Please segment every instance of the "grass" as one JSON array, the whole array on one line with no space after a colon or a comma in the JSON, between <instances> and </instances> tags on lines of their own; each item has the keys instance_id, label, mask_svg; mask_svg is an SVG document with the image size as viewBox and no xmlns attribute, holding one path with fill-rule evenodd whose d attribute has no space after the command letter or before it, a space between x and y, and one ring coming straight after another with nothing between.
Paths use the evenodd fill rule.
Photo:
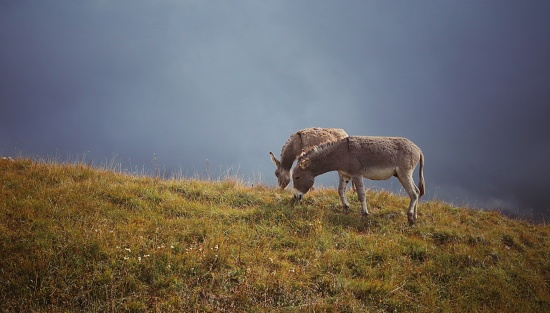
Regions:
<instances>
[{"instance_id":1,"label":"grass","mask_svg":"<svg viewBox=\"0 0 550 313\"><path fill-rule=\"evenodd\" d=\"M20 159L0 161L0 312L63 312L72 311L131 312L497 312L549 312L550 305L550 227L506 217L497 212L454 207L441 201L420 202L418 224L408 227L405 208L409 199L383 191L366 193L372 215L362 220L356 195L350 192L351 214L342 214L336 190L317 189L300 203L294 203L290 193L265 186L247 186L235 179L216 181L193 179L162 179L130 175L80 164L61 164Z\"/></svg>"}]
</instances>

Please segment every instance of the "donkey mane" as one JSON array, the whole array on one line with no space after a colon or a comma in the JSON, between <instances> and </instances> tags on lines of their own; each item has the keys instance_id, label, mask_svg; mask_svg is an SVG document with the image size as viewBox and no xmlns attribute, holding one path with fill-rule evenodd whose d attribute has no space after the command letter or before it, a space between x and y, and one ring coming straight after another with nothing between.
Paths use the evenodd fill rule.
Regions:
<instances>
[{"instance_id":1,"label":"donkey mane","mask_svg":"<svg viewBox=\"0 0 550 313\"><path fill-rule=\"evenodd\" d=\"M347 137L343 139L342 140L324 143L316 146L307 151L303 152L298 158L298 162L299 161L309 158L314 158L321 157L333 151L341 142L341 141L345 140L349 143L349 137Z\"/></svg>"}]
</instances>

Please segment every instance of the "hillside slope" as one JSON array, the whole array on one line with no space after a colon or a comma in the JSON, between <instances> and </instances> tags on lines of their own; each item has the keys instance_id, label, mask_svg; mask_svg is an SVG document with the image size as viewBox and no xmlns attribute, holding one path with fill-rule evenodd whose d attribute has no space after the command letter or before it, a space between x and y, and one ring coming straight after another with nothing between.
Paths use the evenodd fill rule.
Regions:
<instances>
[{"instance_id":1,"label":"hillside slope","mask_svg":"<svg viewBox=\"0 0 550 313\"><path fill-rule=\"evenodd\" d=\"M356 194L350 192L351 214L341 213L337 191L322 189L311 192L302 203L294 203L289 192L279 192L264 186L249 187L237 181L169 180L132 176L77 164L40 163L27 159L0 160L0 308L1 312L32 311L191 312L195 311L230 312L268 311L399 312L550 312L550 227L507 218L499 213L453 207L443 202L420 202L418 224L408 227L405 209L409 199L385 192L367 192L371 216L362 220Z\"/></svg>"}]
</instances>

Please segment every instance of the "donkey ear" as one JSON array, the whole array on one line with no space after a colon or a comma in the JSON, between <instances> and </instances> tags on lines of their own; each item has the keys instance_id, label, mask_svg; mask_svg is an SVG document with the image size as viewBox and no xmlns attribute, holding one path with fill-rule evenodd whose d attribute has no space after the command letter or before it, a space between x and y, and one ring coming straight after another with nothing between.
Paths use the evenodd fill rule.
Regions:
<instances>
[{"instance_id":1,"label":"donkey ear","mask_svg":"<svg viewBox=\"0 0 550 313\"><path fill-rule=\"evenodd\" d=\"M299 162L299 164L300 168L305 169L311 164L311 160L308 158L305 159Z\"/></svg>"},{"instance_id":2,"label":"donkey ear","mask_svg":"<svg viewBox=\"0 0 550 313\"><path fill-rule=\"evenodd\" d=\"M271 159L276 166L279 167L280 167L280 161L278 160L277 159L272 152L269 152Z\"/></svg>"}]
</instances>

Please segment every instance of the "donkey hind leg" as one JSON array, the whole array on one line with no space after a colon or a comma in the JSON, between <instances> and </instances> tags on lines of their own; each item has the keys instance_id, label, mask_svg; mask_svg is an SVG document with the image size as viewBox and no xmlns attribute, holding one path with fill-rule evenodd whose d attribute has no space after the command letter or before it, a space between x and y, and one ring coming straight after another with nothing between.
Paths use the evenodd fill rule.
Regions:
<instances>
[{"instance_id":1,"label":"donkey hind leg","mask_svg":"<svg viewBox=\"0 0 550 313\"><path fill-rule=\"evenodd\" d=\"M346 215L349 211L349 206L350 206L346 196L346 192L347 186L351 178L350 176L343 174L339 172L338 174L339 176L339 181L338 192L343 206L344 212Z\"/></svg>"},{"instance_id":2,"label":"donkey hind leg","mask_svg":"<svg viewBox=\"0 0 550 313\"><path fill-rule=\"evenodd\" d=\"M408 221L411 226L416 222L417 218L417 208L419 196L420 192L418 187L415 184L412 176L412 172L408 173L403 173L398 170L397 176L410 198L410 202L408 210Z\"/></svg>"},{"instance_id":3,"label":"donkey hind leg","mask_svg":"<svg viewBox=\"0 0 550 313\"><path fill-rule=\"evenodd\" d=\"M365 191L363 183L363 177L361 176L357 176L352 178L352 181L355 186L358 197L361 203L362 209L362 215L365 216L369 215L369 212L368 212L366 200Z\"/></svg>"}]
</instances>

